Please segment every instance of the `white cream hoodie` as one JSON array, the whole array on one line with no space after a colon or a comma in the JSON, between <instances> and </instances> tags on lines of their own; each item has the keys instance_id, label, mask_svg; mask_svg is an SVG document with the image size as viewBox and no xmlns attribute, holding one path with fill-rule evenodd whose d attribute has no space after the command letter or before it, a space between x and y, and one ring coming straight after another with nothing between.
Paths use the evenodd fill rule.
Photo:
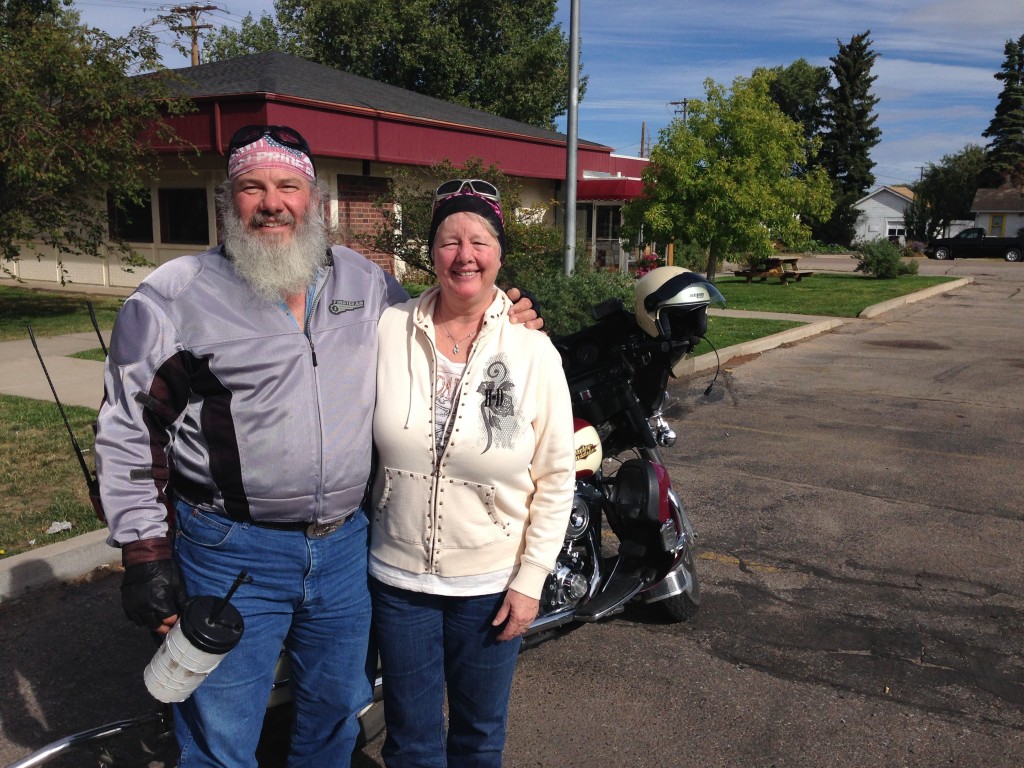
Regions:
<instances>
[{"instance_id":1,"label":"white cream hoodie","mask_svg":"<svg viewBox=\"0 0 1024 768\"><path fill-rule=\"evenodd\" d=\"M387 309L380 318L374 438L378 461L372 497L372 555L390 566L416 574L467 576L518 566L509 588L539 599L546 575L553 567L564 537L573 496L575 465L571 403L558 352L544 333L509 323L510 301L500 289L489 307L467 363L451 418L455 420L443 455L436 456L434 437L434 392L436 357L432 312L438 293L435 287L417 299Z\"/></svg>"}]
</instances>

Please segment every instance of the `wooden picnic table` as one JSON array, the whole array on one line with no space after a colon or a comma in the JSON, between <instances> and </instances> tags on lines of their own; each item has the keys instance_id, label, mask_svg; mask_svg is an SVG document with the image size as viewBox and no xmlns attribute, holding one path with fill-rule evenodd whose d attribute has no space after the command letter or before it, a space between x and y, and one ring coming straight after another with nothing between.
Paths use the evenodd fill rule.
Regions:
<instances>
[{"instance_id":1,"label":"wooden picnic table","mask_svg":"<svg viewBox=\"0 0 1024 768\"><path fill-rule=\"evenodd\" d=\"M770 277L778 277L783 285L787 285L789 280L801 281L805 277L813 275L813 271L801 271L798 267L799 256L784 256L764 259L752 268L744 270L734 270L734 275L746 278L746 282L751 283L756 277L760 282L764 282Z\"/></svg>"}]
</instances>

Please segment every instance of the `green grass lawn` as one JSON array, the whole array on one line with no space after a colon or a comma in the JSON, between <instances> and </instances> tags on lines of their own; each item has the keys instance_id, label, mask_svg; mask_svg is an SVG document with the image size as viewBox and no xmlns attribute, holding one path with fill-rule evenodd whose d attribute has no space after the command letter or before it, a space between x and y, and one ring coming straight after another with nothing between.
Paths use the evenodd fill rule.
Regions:
<instances>
[{"instance_id":1,"label":"green grass lawn","mask_svg":"<svg viewBox=\"0 0 1024 768\"><path fill-rule=\"evenodd\" d=\"M98 347L93 349L85 350L74 353L68 356L73 358L101 362L105 362L106 358L102 348Z\"/></svg>"},{"instance_id":2,"label":"green grass lawn","mask_svg":"<svg viewBox=\"0 0 1024 768\"><path fill-rule=\"evenodd\" d=\"M694 350L693 355L699 355L712 351L711 343L717 350L784 331L805 324L796 321L750 319L719 316L709 316L707 337Z\"/></svg>"},{"instance_id":3,"label":"green grass lawn","mask_svg":"<svg viewBox=\"0 0 1024 768\"><path fill-rule=\"evenodd\" d=\"M97 519L89 502L85 480L57 407L54 402L0 395L0 534L0 557L9 556L104 527ZM90 465L93 440L92 425L98 412L88 408L71 406L65 408L72 430ZM72 526L70 530L52 534L46 532L52 524L70 522Z\"/></svg>"},{"instance_id":4,"label":"green grass lawn","mask_svg":"<svg viewBox=\"0 0 1024 768\"><path fill-rule=\"evenodd\" d=\"M776 278L770 278L765 282L755 281L749 284L742 278L722 275L714 282L727 300L727 307L731 309L845 317L856 317L863 309L886 300L909 294L957 278L932 276L905 276L889 280L881 280L857 274L832 274L818 273L799 282L791 281L785 286Z\"/></svg>"},{"instance_id":5,"label":"green grass lawn","mask_svg":"<svg viewBox=\"0 0 1024 768\"><path fill-rule=\"evenodd\" d=\"M114 318L123 301L120 297L34 290L11 286L0 286L0 342L27 338L26 325L30 323L36 336L49 336L88 331L93 329L88 310L88 302L92 301L99 326L104 330L112 328Z\"/></svg>"}]
</instances>

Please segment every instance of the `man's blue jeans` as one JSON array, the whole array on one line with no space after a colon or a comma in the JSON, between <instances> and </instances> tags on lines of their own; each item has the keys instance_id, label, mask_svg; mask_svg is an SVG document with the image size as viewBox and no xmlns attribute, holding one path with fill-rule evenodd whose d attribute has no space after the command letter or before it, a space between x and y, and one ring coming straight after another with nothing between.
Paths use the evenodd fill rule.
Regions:
<instances>
[{"instance_id":1,"label":"man's blue jeans","mask_svg":"<svg viewBox=\"0 0 1024 768\"><path fill-rule=\"evenodd\" d=\"M371 609L367 583L367 519L361 510L338 530L323 538L308 538L304 532L275 530L237 522L179 502L177 506L178 528L175 550L189 596L224 595L243 568L253 580L239 588L230 601L243 615L244 629L241 641L187 700L175 706L175 729L180 749L179 768L217 766L228 768L256 767L255 752L281 646L285 646L291 665L291 687L295 715L288 766L348 767L358 731L357 713L371 701L371 685L365 673Z\"/></svg>"},{"instance_id":2,"label":"man's blue jeans","mask_svg":"<svg viewBox=\"0 0 1024 768\"><path fill-rule=\"evenodd\" d=\"M503 594L468 597L448 597L413 592L392 587L370 578L374 609L374 636L381 658L387 736L381 752L389 768L500 768L505 738L509 697L521 639L499 642L495 638L501 629L490 626L503 599ZM449 724L446 740L443 707L446 684L448 691Z\"/></svg>"}]
</instances>

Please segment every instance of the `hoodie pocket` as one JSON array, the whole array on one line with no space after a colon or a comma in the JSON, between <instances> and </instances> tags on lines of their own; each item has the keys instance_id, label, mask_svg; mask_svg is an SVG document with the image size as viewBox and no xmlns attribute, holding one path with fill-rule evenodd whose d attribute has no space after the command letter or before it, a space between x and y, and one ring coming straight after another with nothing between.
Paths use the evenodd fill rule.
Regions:
<instances>
[{"instance_id":1,"label":"hoodie pocket","mask_svg":"<svg viewBox=\"0 0 1024 768\"><path fill-rule=\"evenodd\" d=\"M428 536L431 526L433 476L385 467L384 484L380 499L374 511L373 530L399 541L429 546Z\"/></svg>"},{"instance_id":2,"label":"hoodie pocket","mask_svg":"<svg viewBox=\"0 0 1024 768\"><path fill-rule=\"evenodd\" d=\"M437 484L435 520L434 476L385 468L384 486L374 513L374 531L403 542L442 549L463 549L481 547L506 539L511 535L508 522L503 520L496 510L494 501L496 491L494 486L450 478L442 478Z\"/></svg>"},{"instance_id":3,"label":"hoodie pocket","mask_svg":"<svg viewBox=\"0 0 1024 768\"><path fill-rule=\"evenodd\" d=\"M485 546L507 539L511 534L508 522L502 519L495 507L495 486L450 478L441 479L438 489L437 544L440 549L471 549Z\"/></svg>"}]
</instances>

